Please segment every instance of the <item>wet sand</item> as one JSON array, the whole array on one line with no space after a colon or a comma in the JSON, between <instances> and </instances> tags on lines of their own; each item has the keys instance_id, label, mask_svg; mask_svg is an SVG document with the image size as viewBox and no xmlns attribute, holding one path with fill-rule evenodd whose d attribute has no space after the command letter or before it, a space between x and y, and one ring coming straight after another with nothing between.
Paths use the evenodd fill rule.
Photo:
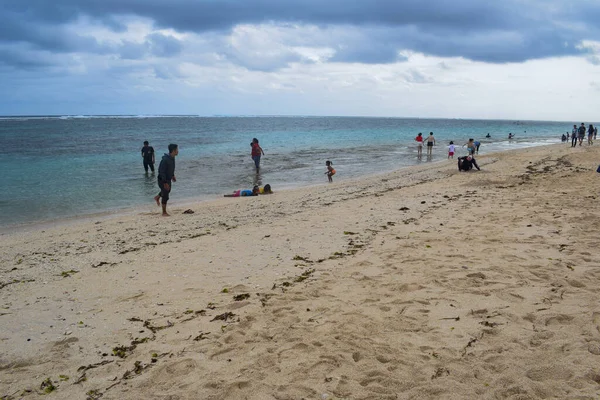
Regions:
<instances>
[{"instance_id":1,"label":"wet sand","mask_svg":"<svg viewBox=\"0 0 600 400\"><path fill-rule=\"evenodd\" d=\"M48 390L54 398L125 399L467 399L480 398L539 399L548 398L593 399L600 394L600 254L597 250L600 221L598 206L600 146L572 148L559 145L492 154L478 158L482 172L458 173L454 161L412 167L376 177L249 198L229 198L179 208L173 197L172 218L161 218L155 203L139 214L22 231L1 236L0 315L0 395L7 399L34 398ZM195 214L181 214L190 207Z\"/></svg>"}]
</instances>

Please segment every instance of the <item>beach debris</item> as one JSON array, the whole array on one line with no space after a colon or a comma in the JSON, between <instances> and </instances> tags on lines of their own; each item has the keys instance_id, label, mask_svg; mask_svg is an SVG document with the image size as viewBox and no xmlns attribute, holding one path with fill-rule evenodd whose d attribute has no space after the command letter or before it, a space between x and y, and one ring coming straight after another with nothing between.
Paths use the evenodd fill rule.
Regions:
<instances>
[{"instance_id":1,"label":"beach debris","mask_svg":"<svg viewBox=\"0 0 600 400\"><path fill-rule=\"evenodd\" d=\"M144 322L144 327L155 333L160 330L168 328L173 326L174 324L167 320L167 325L159 326L154 326L147 320L145 321Z\"/></svg>"},{"instance_id":2,"label":"beach debris","mask_svg":"<svg viewBox=\"0 0 600 400\"><path fill-rule=\"evenodd\" d=\"M211 333L209 332L200 332L200 334L193 338L194 341L198 341L202 340L207 339L207 335Z\"/></svg>"},{"instance_id":3,"label":"beach debris","mask_svg":"<svg viewBox=\"0 0 600 400\"><path fill-rule=\"evenodd\" d=\"M211 302L209 302L207 306L208 309L214 310L216 308L216 304Z\"/></svg>"},{"instance_id":4,"label":"beach debris","mask_svg":"<svg viewBox=\"0 0 600 400\"><path fill-rule=\"evenodd\" d=\"M479 272L475 273L467 274L467 277L471 278L486 279L486 277L483 273Z\"/></svg>"},{"instance_id":5,"label":"beach debris","mask_svg":"<svg viewBox=\"0 0 600 400\"><path fill-rule=\"evenodd\" d=\"M86 394L86 400L96 400L100 399L103 395L103 393L102 393L96 389L92 389L94 390L89 390Z\"/></svg>"},{"instance_id":6,"label":"beach debris","mask_svg":"<svg viewBox=\"0 0 600 400\"><path fill-rule=\"evenodd\" d=\"M59 375L59 380L64 381L65 381L69 380L69 376L65 375Z\"/></svg>"},{"instance_id":7,"label":"beach debris","mask_svg":"<svg viewBox=\"0 0 600 400\"><path fill-rule=\"evenodd\" d=\"M297 261L303 261L307 263L311 263L314 262L308 259L308 258L297 255L295 255L292 259L292 260Z\"/></svg>"},{"instance_id":8,"label":"beach debris","mask_svg":"<svg viewBox=\"0 0 600 400\"><path fill-rule=\"evenodd\" d=\"M20 280L14 279L13 281L4 283L5 282L0 282L0 289L2 289L7 286L13 284L30 282L34 282L36 280L32 279L24 280Z\"/></svg>"},{"instance_id":9,"label":"beach debris","mask_svg":"<svg viewBox=\"0 0 600 400\"><path fill-rule=\"evenodd\" d=\"M344 235L356 235L357 233L349 231L344 231Z\"/></svg>"},{"instance_id":10,"label":"beach debris","mask_svg":"<svg viewBox=\"0 0 600 400\"><path fill-rule=\"evenodd\" d=\"M315 271L315 269L311 269L304 271L302 274L294 279L294 282L301 282L305 280L312 275Z\"/></svg>"},{"instance_id":11,"label":"beach debris","mask_svg":"<svg viewBox=\"0 0 600 400\"><path fill-rule=\"evenodd\" d=\"M245 300L251 297L249 293L244 293L242 294L241 294L233 296L234 301L240 301Z\"/></svg>"},{"instance_id":12,"label":"beach debris","mask_svg":"<svg viewBox=\"0 0 600 400\"><path fill-rule=\"evenodd\" d=\"M450 320L459 321L460 319L460 317L458 316L456 317L451 317L441 318L441 320Z\"/></svg>"},{"instance_id":13,"label":"beach debris","mask_svg":"<svg viewBox=\"0 0 600 400\"><path fill-rule=\"evenodd\" d=\"M188 209L184 211L183 210L183 214L193 214L195 213L192 209Z\"/></svg>"},{"instance_id":14,"label":"beach debris","mask_svg":"<svg viewBox=\"0 0 600 400\"><path fill-rule=\"evenodd\" d=\"M104 265L114 265L117 263L113 263L102 261L97 264L92 264L92 268L97 268Z\"/></svg>"},{"instance_id":15,"label":"beach debris","mask_svg":"<svg viewBox=\"0 0 600 400\"><path fill-rule=\"evenodd\" d=\"M51 378L47 378L41 383L40 388L44 393L48 394L56 390L57 388L52 382Z\"/></svg>"},{"instance_id":16,"label":"beach debris","mask_svg":"<svg viewBox=\"0 0 600 400\"><path fill-rule=\"evenodd\" d=\"M218 320L226 321L231 318L235 316L235 314L231 312L227 312L222 314L221 314L214 317L210 322L212 322Z\"/></svg>"},{"instance_id":17,"label":"beach debris","mask_svg":"<svg viewBox=\"0 0 600 400\"><path fill-rule=\"evenodd\" d=\"M221 291L221 293L229 293L229 292L228 288L223 288Z\"/></svg>"},{"instance_id":18,"label":"beach debris","mask_svg":"<svg viewBox=\"0 0 600 400\"><path fill-rule=\"evenodd\" d=\"M411 209L407 207L406 207L402 207L398 209L401 211L407 211Z\"/></svg>"}]
</instances>

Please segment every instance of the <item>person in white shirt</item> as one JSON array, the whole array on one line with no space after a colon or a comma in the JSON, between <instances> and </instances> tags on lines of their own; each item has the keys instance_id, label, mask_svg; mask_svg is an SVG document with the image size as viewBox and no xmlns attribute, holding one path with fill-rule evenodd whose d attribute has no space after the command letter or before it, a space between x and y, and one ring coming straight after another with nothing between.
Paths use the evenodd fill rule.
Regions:
<instances>
[{"instance_id":1,"label":"person in white shirt","mask_svg":"<svg viewBox=\"0 0 600 400\"><path fill-rule=\"evenodd\" d=\"M449 159L453 158L455 151L455 146L453 141L450 141L450 143L448 147L448 159Z\"/></svg>"}]
</instances>

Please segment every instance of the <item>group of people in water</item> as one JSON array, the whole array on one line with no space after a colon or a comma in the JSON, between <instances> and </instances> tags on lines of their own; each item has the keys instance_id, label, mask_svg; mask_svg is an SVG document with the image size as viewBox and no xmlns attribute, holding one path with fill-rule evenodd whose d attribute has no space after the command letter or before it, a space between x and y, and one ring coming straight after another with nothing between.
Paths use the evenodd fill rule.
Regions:
<instances>
[{"instance_id":1,"label":"group of people in water","mask_svg":"<svg viewBox=\"0 0 600 400\"><path fill-rule=\"evenodd\" d=\"M564 133L561 138L562 142L568 142L570 136L571 140L571 147L576 147L578 142L580 147L585 139L587 132L588 145L592 145L594 140L596 140L598 129L591 124L586 128L583 122L578 128L576 124L574 124L571 134L567 131L565 135Z\"/></svg>"},{"instance_id":2,"label":"group of people in water","mask_svg":"<svg viewBox=\"0 0 600 400\"><path fill-rule=\"evenodd\" d=\"M169 152L164 154L160 162L158 169L157 181L160 191L154 198L157 205L162 207L162 216L170 216L167 212L167 205L171 188L172 182L176 182L175 169L175 158L178 154L178 144L169 144L168 149ZM239 189L230 194L225 194L224 197L238 197L255 196L273 193L270 184L267 184L263 187L256 185L250 190L245 190ZM145 173L149 170L154 174L155 155L155 151L148 141L145 141L141 151ZM254 138L250 144L251 148L251 156L255 166L257 175L259 173L261 156L265 154L257 138ZM326 161L326 173L329 183L333 182L332 178L336 172L331 161Z\"/></svg>"},{"instance_id":3,"label":"group of people in water","mask_svg":"<svg viewBox=\"0 0 600 400\"><path fill-rule=\"evenodd\" d=\"M458 157L457 159L459 171L469 171L475 168L480 171L480 169L473 155L478 154L482 142L471 138L461 147L466 147L468 152L467 156ZM433 132L431 132L427 138L423 137L422 133L418 133L414 140L417 142L417 155L418 159L422 159L422 152L425 142L427 147L427 156L429 159L432 155L433 147L436 143ZM450 141L448 148L448 159L454 159L454 155L456 151L456 146L453 141ZM491 134L487 133L486 138L491 138ZM508 137L512 140L512 132Z\"/></svg>"}]
</instances>

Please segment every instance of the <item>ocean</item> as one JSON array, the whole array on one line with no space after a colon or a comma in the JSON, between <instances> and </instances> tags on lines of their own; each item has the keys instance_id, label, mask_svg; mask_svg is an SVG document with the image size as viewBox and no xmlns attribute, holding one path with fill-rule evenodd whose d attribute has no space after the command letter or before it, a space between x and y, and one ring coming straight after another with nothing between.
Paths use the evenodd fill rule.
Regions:
<instances>
[{"instance_id":1,"label":"ocean","mask_svg":"<svg viewBox=\"0 0 600 400\"><path fill-rule=\"evenodd\" d=\"M563 122L341 117L266 117L128 116L41 116L37 117L0 117L0 167L4 180L5 193L0 200L0 226L4 227L121 210L154 204L152 197L158 193L155 175L144 173L140 149L146 139L156 151L156 168L169 143L178 143L179 155L176 160L177 181L173 186L170 202L174 205L191 200L207 200L217 198L236 189L250 189L255 183L271 185L275 191L285 189L327 183L325 160L331 160L337 172L333 181L338 181L385 172L416 164L446 160L450 139L459 146L458 155L466 155L466 149L459 147L471 137L482 142L480 154L511 149L559 143L561 134L569 131L572 124ZM417 160L414 138L419 131L426 137L433 131L438 143L431 159ZM261 173L257 177L250 154L250 142L255 136L266 153L261 162ZM514 141L506 139L511 132L516 135Z\"/></svg>"}]
</instances>

